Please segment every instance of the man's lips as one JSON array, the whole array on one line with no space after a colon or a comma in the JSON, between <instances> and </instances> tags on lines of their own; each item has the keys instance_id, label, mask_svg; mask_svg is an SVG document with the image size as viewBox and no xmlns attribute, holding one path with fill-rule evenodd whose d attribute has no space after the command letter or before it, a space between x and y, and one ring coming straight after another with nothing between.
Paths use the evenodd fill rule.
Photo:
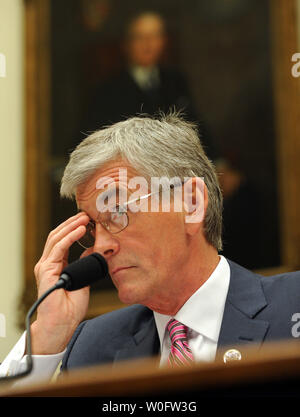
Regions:
<instances>
[{"instance_id":1,"label":"man's lips","mask_svg":"<svg viewBox=\"0 0 300 417\"><path fill-rule=\"evenodd\" d=\"M120 271L132 268L134 268L134 266L129 266L125 267L118 267L114 269L113 268L112 275L113 275Z\"/></svg>"}]
</instances>

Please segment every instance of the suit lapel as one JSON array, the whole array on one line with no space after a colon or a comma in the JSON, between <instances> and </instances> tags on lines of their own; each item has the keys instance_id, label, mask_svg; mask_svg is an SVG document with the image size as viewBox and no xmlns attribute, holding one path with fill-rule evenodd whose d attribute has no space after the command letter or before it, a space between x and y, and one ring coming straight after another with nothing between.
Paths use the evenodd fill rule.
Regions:
<instances>
[{"instance_id":1,"label":"suit lapel","mask_svg":"<svg viewBox=\"0 0 300 417\"><path fill-rule=\"evenodd\" d=\"M218 343L218 354L226 349L237 347L240 351L243 344L255 343L259 346L262 342L269 327L269 322L256 318L256 315L268 305L264 295L259 276L236 264L228 260L230 267L230 281ZM114 359L114 363L123 360L128 360L152 356L159 354L159 339L152 311L145 307L144 313L141 320L134 324L129 333L128 337L123 344L122 348L117 351Z\"/></svg>"},{"instance_id":2,"label":"suit lapel","mask_svg":"<svg viewBox=\"0 0 300 417\"><path fill-rule=\"evenodd\" d=\"M135 359L157 355L159 352L159 339L155 323L154 317L152 311L146 309L150 312L147 320L140 323L139 328L134 330L129 336L126 342L124 343L122 348L116 352L114 362L125 360Z\"/></svg>"},{"instance_id":3,"label":"suit lapel","mask_svg":"<svg viewBox=\"0 0 300 417\"><path fill-rule=\"evenodd\" d=\"M261 310L265 308L267 304L259 277L259 276L228 260L230 267L230 281L219 338L218 345L219 350L243 344L256 343L259 347L264 338L269 326L269 322L260 320L255 317Z\"/></svg>"}]
</instances>

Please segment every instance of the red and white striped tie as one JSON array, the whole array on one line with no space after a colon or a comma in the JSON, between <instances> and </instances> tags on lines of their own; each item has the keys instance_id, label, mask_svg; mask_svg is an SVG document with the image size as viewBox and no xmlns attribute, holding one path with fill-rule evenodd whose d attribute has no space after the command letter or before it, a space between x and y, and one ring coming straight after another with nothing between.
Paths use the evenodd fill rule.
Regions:
<instances>
[{"instance_id":1,"label":"red and white striped tie","mask_svg":"<svg viewBox=\"0 0 300 417\"><path fill-rule=\"evenodd\" d=\"M166 327L169 333L171 341L171 350L168 359L168 366L174 366L189 365L193 363L194 359L192 352L188 344L187 337L187 326L186 326L174 319L171 319L168 323Z\"/></svg>"}]
</instances>

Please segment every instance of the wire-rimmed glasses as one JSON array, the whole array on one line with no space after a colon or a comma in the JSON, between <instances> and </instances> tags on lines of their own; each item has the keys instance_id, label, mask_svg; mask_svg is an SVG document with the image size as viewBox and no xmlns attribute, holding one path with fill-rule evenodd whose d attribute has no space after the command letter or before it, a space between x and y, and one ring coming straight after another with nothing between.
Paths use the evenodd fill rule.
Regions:
<instances>
[{"instance_id":1,"label":"wire-rimmed glasses","mask_svg":"<svg viewBox=\"0 0 300 417\"><path fill-rule=\"evenodd\" d=\"M86 227L86 232L84 236L77 241L79 245L85 249L88 249L94 246L95 242L96 228L96 223L100 223L104 228L112 234L116 234L120 232L126 228L129 223L129 219L127 211L127 208L129 204L143 200L151 196L160 192L161 191L155 191L131 200L116 206L113 210L103 212L99 212L96 221L90 220Z\"/></svg>"}]
</instances>

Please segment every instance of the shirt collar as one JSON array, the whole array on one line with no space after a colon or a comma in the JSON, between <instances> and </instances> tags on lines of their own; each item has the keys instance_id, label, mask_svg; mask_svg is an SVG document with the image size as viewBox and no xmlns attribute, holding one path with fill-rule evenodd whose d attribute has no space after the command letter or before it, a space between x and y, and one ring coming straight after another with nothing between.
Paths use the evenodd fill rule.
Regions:
<instances>
[{"instance_id":1,"label":"shirt collar","mask_svg":"<svg viewBox=\"0 0 300 417\"><path fill-rule=\"evenodd\" d=\"M230 268L226 259L221 254L219 263L211 275L205 282L186 302L176 314L174 318L194 331L203 335L217 342L219 336L230 279ZM169 316L154 312L154 317L160 341L161 347L163 342L166 326L171 317Z\"/></svg>"},{"instance_id":2,"label":"shirt collar","mask_svg":"<svg viewBox=\"0 0 300 417\"><path fill-rule=\"evenodd\" d=\"M149 68L149 67L136 66L132 66L128 69L131 75L135 81L142 89L145 88L149 87L152 85L157 85L159 82L159 71L157 67L155 66Z\"/></svg>"}]
</instances>

